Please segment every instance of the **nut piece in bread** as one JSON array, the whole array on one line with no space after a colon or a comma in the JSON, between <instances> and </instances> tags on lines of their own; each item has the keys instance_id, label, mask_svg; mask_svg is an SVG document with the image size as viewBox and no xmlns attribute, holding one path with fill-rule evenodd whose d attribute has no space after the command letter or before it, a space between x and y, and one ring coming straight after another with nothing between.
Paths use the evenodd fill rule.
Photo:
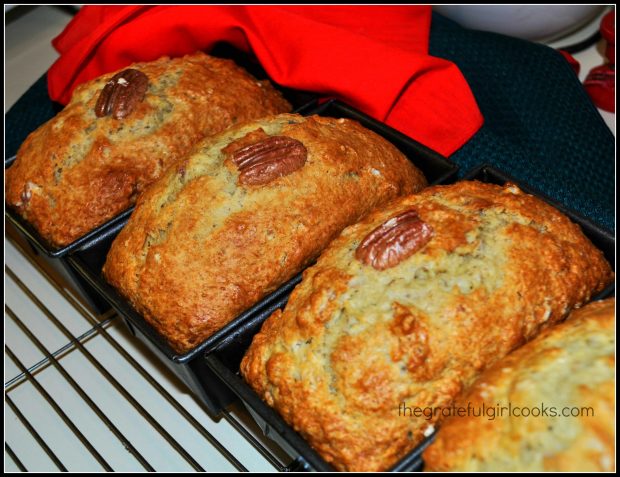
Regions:
<instances>
[{"instance_id":1,"label":"nut piece in bread","mask_svg":"<svg viewBox=\"0 0 620 477\"><path fill-rule=\"evenodd\" d=\"M30 134L18 151L16 161L5 173L7 204L32 224L49 243L55 246L67 245L133 205L137 196L171 164L185 156L200 139L220 132L230 126L268 115L291 111L291 107L267 81L258 81L231 61L212 57L201 52L179 58L164 57L152 62L137 63L125 70L104 75L77 88L70 102L59 114Z\"/></svg>"},{"instance_id":2,"label":"nut piece in bread","mask_svg":"<svg viewBox=\"0 0 620 477\"><path fill-rule=\"evenodd\" d=\"M511 185L503 186L464 181L452 185L430 187L414 195L397 200L343 231L304 274L302 283L295 288L283 312L278 309L263 325L241 363L241 374L267 404L273 406L323 457L341 471L385 471L420 443L442 415L427 412L428 408L447 407L485 368L565 316L574 307L586 302L614 278L608 263L577 226L551 206ZM369 243L380 248L374 256L389 267L375 267L362 248ZM400 227L403 235L393 234Z\"/></svg>"},{"instance_id":3,"label":"nut piece in bread","mask_svg":"<svg viewBox=\"0 0 620 477\"><path fill-rule=\"evenodd\" d=\"M459 407L476 409L476 415L452 416L444 422L434 442L424 453L425 470L435 471L486 472L614 472L615 466L615 298L591 303L573 312L566 321L547 330L536 338L498 362L484 373L457 403ZM481 415L483 403L491 412Z\"/></svg>"},{"instance_id":4,"label":"nut piece in bread","mask_svg":"<svg viewBox=\"0 0 620 477\"><path fill-rule=\"evenodd\" d=\"M374 208L400 195L416 192L426 185L425 177L392 144L353 121L313 116L279 115L246 124L205 140L184 160L172 167L142 195L128 223L114 241L104 267L104 275L168 341L178 353L188 351L303 269L346 226L355 222Z\"/></svg>"}]
</instances>

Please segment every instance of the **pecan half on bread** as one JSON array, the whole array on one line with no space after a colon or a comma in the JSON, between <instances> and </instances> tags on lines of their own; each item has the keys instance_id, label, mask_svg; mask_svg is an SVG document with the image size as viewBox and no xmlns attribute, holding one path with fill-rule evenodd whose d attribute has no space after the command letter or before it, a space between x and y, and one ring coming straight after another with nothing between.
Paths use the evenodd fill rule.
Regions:
<instances>
[{"instance_id":1,"label":"pecan half on bread","mask_svg":"<svg viewBox=\"0 0 620 477\"><path fill-rule=\"evenodd\" d=\"M271 136L261 141L244 147L232 154L231 160L239 169L239 183L245 185L260 185L268 183L279 177L288 175L304 166L307 158L307 151L303 143L290 137L284 136Z\"/></svg>"},{"instance_id":2,"label":"pecan half on bread","mask_svg":"<svg viewBox=\"0 0 620 477\"><path fill-rule=\"evenodd\" d=\"M129 115L144 98L148 87L148 78L144 73L135 69L127 69L112 77L105 85L100 94L95 107L95 113L97 117L111 116L116 119L122 119Z\"/></svg>"}]
</instances>

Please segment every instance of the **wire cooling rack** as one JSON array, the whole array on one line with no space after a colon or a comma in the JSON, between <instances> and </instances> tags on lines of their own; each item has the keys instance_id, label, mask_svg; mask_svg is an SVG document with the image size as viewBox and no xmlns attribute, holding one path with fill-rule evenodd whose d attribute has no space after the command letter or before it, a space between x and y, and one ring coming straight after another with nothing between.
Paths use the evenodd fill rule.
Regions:
<instances>
[{"instance_id":1,"label":"wire cooling rack","mask_svg":"<svg viewBox=\"0 0 620 477\"><path fill-rule=\"evenodd\" d=\"M219 422L214 421L191 395L186 392L183 384L152 357L149 350L131 336L113 310L100 315L94 312L29 250L10 238L5 238L5 471L267 471L291 469L286 456L264 436L242 407L234 405L228 408Z\"/></svg>"}]
</instances>

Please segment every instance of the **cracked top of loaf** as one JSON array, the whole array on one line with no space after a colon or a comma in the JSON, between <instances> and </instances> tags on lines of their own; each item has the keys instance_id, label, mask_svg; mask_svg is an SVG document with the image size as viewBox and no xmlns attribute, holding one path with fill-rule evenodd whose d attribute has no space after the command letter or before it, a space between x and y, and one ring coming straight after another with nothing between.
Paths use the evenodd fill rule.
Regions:
<instances>
[{"instance_id":1,"label":"cracked top of loaf","mask_svg":"<svg viewBox=\"0 0 620 477\"><path fill-rule=\"evenodd\" d=\"M477 408L478 416L449 417L442 426L435 441L424 453L425 467L429 471L491 472L614 472L615 465L615 298L593 302L573 312L565 322L549 329L487 370L458 402L457 406ZM492 412L480 415L483 404Z\"/></svg>"},{"instance_id":2,"label":"cracked top of loaf","mask_svg":"<svg viewBox=\"0 0 620 477\"><path fill-rule=\"evenodd\" d=\"M379 471L388 469L423 440L442 413L409 415L407 409L445 408L484 368L536 335L542 329L564 318L572 308L581 304L614 279L609 264L575 224L551 206L509 184L504 187L484 183L463 181L452 185L430 187L417 194L399 199L345 230L325 250L315 265L307 269L284 309L275 312L256 335L241 365L242 375L268 405L272 406L329 462L342 471ZM368 259L373 246L375 260Z\"/></svg>"},{"instance_id":3,"label":"cracked top of loaf","mask_svg":"<svg viewBox=\"0 0 620 477\"><path fill-rule=\"evenodd\" d=\"M232 61L212 57L200 52L180 58L162 57L156 61L132 64L129 68L149 81L145 91L137 98L131 111L124 114L96 115L96 106L106 84L119 75L120 71L110 73L77 87L69 104L53 118L29 135L18 151L16 161L5 173L7 203L35 227L48 242L56 246L67 245L133 205L138 194L171 164L185 156L199 139L219 132L232 125L268 115L291 111L291 107L267 81L258 81ZM118 88L127 91L135 86L131 75L119 80ZM126 98L116 97L116 113L121 100L126 107Z\"/></svg>"},{"instance_id":4,"label":"cracked top of loaf","mask_svg":"<svg viewBox=\"0 0 620 477\"><path fill-rule=\"evenodd\" d=\"M322 249L346 226L354 223L374 208L400 195L413 193L426 186L426 179L398 149L381 137L351 120L285 114L266 118L233 128L200 143L188 157L173 166L141 196L128 223L114 241L104 267L104 275L168 341L177 352L184 352L195 347L235 317L299 272L319 255Z\"/></svg>"}]
</instances>

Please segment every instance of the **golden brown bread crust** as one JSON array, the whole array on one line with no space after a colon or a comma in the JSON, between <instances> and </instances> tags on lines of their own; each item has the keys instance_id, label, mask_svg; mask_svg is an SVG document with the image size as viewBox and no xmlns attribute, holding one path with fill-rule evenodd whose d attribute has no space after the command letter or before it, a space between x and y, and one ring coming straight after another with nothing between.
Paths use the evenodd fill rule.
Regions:
<instances>
[{"instance_id":1,"label":"golden brown bread crust","mask_svg":"<svg viewBox=\"0 0 620 477\"><path fill-rule=\"evenodd\" d=\"M200 143L192 154L171 168L141 196L129 222L113 243L104 268L105 277L129 299L135 308L181 353L193 348L236 316L300 271L347 225L353 223L376 206L399 195L417 191L426 185L426 178L393 145L351 120L291 115L278 115L234 128ZM239 172L226 153L266 136L285 136L301 141L307 150L307 161L300 169L264 185L243 185L238 183Z\"/></svg>"},{"instance_id":2,"label":"golden brown bread crust","mask_svg":"<svg viewBox=\"0 0 620 477\"><path fill-rule=\"evenodd\" d=\"M266 403L274 407L329 462L341 470L356 471L386 470L419 443L437 418L399 416L399 406L447 406L484 368L538 333L540 329L562 319L571 308L585 302L613 279L613 273L602 255L581 232L580 228L546 203L511 186L503 187L475 182L461 182L454 185L429 187L420 193L397 200L347 229L323 252L316 265L306 270L283 312L276 311L257 334L241 364L241 373ZM433 230L433 237L424 247L392 268L378 270L355 259L357 247L368 234L385 221L412 208Z\"/></svg>"},{"instance_id":3,"label":"golden brown bread crust","mask_svg":"<svg viewBox=\"0 0 620 477\"><path fill-rule=\"evenodd\" d=\"M258 81L231 61L211 57L202 53L197 53L173 60L165 57L153 62L133 64L131 68L141 71L148 77L149 86L144 100L124 119L95 116L95 104L104 85L116 72L110 73L82 85L76 89L69 104L59 114L30 134L18 151L16 162L5 172L7 204L13 207L53 245L66 245L133 205L137 195L172 163L186 155L199 139L219 132L232 125L268 115L291 111L291 107L267 81Z\"/></svg>"},{"instance_id":4,"label":"golden brown bread crust","mask_svg":"<svg viewBox=\"0 0 620 477\"><path fill-rule=\"evenodd\" d=\"M591 303L572 313L565 322L549 329L487 370L458 402L459 406L480 409L484 402L487 407L518 407L518 416L489 417L451 417L444 422L434 443L424 453L425 469L430 471L501 472L519 471L588 472L615 471L615 298ZM541 415L537 417L523 417L521 409Z\"/></svg>"}]
</instances>

